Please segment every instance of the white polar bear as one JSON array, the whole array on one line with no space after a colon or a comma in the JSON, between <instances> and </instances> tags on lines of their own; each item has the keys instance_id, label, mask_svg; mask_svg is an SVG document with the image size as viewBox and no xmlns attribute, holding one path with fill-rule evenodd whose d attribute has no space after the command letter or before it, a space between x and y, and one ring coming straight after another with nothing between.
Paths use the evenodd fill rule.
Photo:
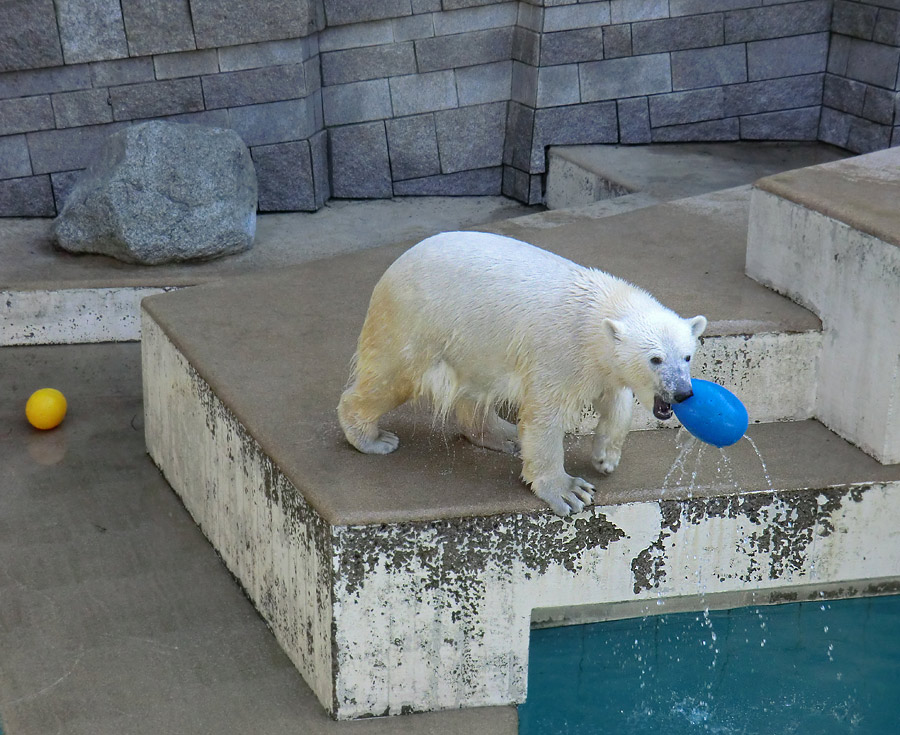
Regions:
<instances>
[{"instance_id":1,"label":"white polar bear","mask_svg":"<svg viewBox=\"0 0 900 735\"><path fill-rule=\"evenodd\" d=\"M616 469L631 421L634 396L661 421L672 417L671 404L691 396L690 361L707 321L703 315L684 320L641 289L605 272L585 267L532 245L499 235L471 232L448 232L425 239L398 258L376 284L359 340L351 381L339 401L338 416L348 442L364 453L385 454L398 448L398 436L378 428L379 417L410 399L429 398L441 420L454 411L463 434L476 445L512 453L521 452L523 481L560 516L580 511L593 500L593 486L582 478L569 476L564 469L564 433L574 427L588 403L599 413L592 453L593 466L604 475ZM498 416L497 409L505 405L517 409L518 428Z\"/></svg>"}]
</instances>

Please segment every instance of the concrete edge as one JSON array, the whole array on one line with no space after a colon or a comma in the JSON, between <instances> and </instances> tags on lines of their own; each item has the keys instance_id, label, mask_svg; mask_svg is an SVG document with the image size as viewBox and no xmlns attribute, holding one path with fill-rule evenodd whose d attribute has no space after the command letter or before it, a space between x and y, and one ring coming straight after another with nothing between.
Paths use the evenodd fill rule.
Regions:
<instances>
[{"instance_id":1,"label":"concrete edge","mask_svg":"<svg viewBox=\"0 0 900 735\"><path fill-rule=\"evenodd\" d=\"M854 215L853 210L835 206L834 202L830 198L813 192L802 191L776 176L761 179L754 183L754 187L759 190L789 201L810 211L815 212L890 244L900 247L900 229L894 231L881 227L863 217Z\"/></svg>"},{"instance_id":2,"label":"concrete edge","mask_svg":"<svg viewBox=\"0 0 900 735\"><path fill-rule=\"evenodd\" d=\"M60 344L136 341L140 340L140 303L143 298L173 290L165 287L119 287L94 289L90 288L23 291L0 290L0 346Z\"/></svg>"},{"instance_id":3,"label":"concrete edge","mask_svg":"<svg viewBox=\"0 0 900 735\"><path fill-rule=\"evenodd\" d=\"M535 608L532 612L532 629L588 624L624 619L709 610L723 610L746 607L786 604L823 600L849 599L863 597L894 595L900 593L900 575L882 578L842 581L832 583L794 586L786 590L780 588L756 589L708 594L673 597L650 601L611 603L593 606Z\"/></svg>"}]
</instances>

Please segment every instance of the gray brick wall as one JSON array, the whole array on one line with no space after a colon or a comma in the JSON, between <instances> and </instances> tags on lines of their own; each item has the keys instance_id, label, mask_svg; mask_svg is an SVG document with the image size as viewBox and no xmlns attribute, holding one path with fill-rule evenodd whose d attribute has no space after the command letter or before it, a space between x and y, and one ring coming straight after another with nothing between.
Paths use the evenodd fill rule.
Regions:
<instances>
[{"instance_id":1,"label":"gray brick wall","mask_svg":"<svg viewBox=\"0 0 900 735\"><path fill-rule=\"evenodd\" d=\"M834 4L818 134L818 139L861 153L900 144L900 135L895 134L900 122L897 112L900 101L900 5L891 1L867 0L858 1L836 0Z\"/></svg>"},{"instance_id":2,"label":"gray brick wall","mask_svg":"<svg viewBox=\"0 0 900 735\"><path fill-rule=\"evenodd\" d=\"M502 193L530 202L541 201L546 149L549 145L704 140L819 139L858 151L900 144L898 69L900 65L900 4L895 0L195 0L5 0L0 28L0 215L53 215L106 135L135 121L156 118L235 128L249 146L260 177L260 211L315 210L330 197L384 197L392 195Z\"/></svg>"}]
</instances>

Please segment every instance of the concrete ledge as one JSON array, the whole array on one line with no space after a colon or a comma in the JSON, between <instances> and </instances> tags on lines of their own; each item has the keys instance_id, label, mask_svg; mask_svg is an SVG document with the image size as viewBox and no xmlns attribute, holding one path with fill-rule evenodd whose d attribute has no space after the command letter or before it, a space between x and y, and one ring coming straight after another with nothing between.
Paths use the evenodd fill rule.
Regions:
<instances>
[{"instance_id":1,"label":"concrete ledge","mask_svg":"<svg viewBox=\"0 0 900 735\"><path fill-rule=\"evenodd\" d=\"M756 188L800 205L892 245L900 247L900 232L897 203L900 199L900 155L894 148L770 176L756 182Z\"/></svg>"},{"instance_id":2,"label":"concrete ledge","mask_svg":"<svg viewBox=\"0 0 900 735\"><path fill-rule=\"evenodd\" d=\"M135 341L140 339L139 304L144 297L165 292L170 288L108 288L14 291L0 290L0 303L6 306L0 312L0 346L113 342Z\"/></svg>"},{"instance_id":3,"label":"concrete ledge","mask_svg":"<svg viewBox=\"0 0 900 735\"><path fill-rule=\"evenodd\" d=\"M820 361L815 415L841 435L885 463L900 462L900 325L897 308L900 295L900 150L893 149L760 180L753 194L745 270L750 276L810 308L820 316L825 328L822 357Z\"/></svg>"},{"instance_id":4,"label":"concrete ledge","mask_svg":"<svg viewBox=\"0 0 900 735\"><path fill-rule=\"evenodd\" d=\"M633 146L617 145L555 146L549 148L546 193L546 204L550 210L585 206L597 201L640 193L657 201L667 201L750 184L761 177L844 158L847 153L832 146L816 143L725 142L721 143L676 143Z\"/></svg>"},{"instance_id":5,"label":"concrete ledge","mask_svg":"<svg viewBox=\"0 0 900 735\"><path fill-rule=\"evenodd\" d=\"M884 467L813 422L767 424L751 427L769 473L746 441L728 451L728 465L710 448L692 483L670 473L679 450L675 431L642 431L629 436L618 472L603 479L592 474L588 436L567 442L567 468L598 483L598 505L572 519L556 518L520 483L518 459L472 447L414 407L404 407L384 419L401 437L400 451L382 458L363 455L346 445L334 414L372 286L404 246L393 246L156 296L143 301L146 432L150 454L254 602L323 705L338 718L517 703L526 697L528 636L534 608L612 604L899 576L900 550L889 522L900 486L900 467ZM820 337L816 317L741 275L746 194L731 192L597 220L577 220L549 230L531 230L531 240L584 263L604 266L660 293L682 313L706 312L713 321L698 360L703 376L741 385L756 415L804 414L812 408Z\"/></svg>"},{"instance_id":6,"label":"concrete ledge","mask_svg":"<svg viewBox=\"0 0 900 735\"><path fill-rule=\"evenodd\" d=\"M294 396L279 392L282 415L288 419L290 442L310 453L280 464L264 451L265 438L281 421L251 431L189 362L163 328L146 313L143 342L147 444L152 457L238 579L322 703L335 717L344 718L522 702L526 694L529 631L534 608L644 602L680 597L896 577L900 568L900 550L890 518L900 492L900 467L883 467L815 423L757 425L751 432L766 463L766 470L746 442L729 451L729 469L692 459L698 474L689 485L665 480L678 452L675 432L640 432L629 437L621 471L599 483L599 505L569 520L553 516L518 482L516 461L432 432L419 416L419 433L394 456L372 458L344 446L333 419L308 415ZM568 448L570 470L588 474L588 440L575 441ZM318 391L318 377L298 374L298 391Z\"/></svg>"}]
</instances>

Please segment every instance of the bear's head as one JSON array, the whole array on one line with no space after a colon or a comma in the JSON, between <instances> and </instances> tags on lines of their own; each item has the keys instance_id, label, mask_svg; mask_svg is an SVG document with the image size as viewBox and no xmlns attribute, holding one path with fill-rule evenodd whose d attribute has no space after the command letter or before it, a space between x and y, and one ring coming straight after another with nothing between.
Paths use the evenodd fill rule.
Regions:
<instances>
[{"instance_id":1,"label":"bear's head","mask_svg":"<svg viewBox=\"0 0 900 735\"><path fill-rule=\"evenodd\" d=\"M692 395L690 363L698 344L698 339L708 324L704 315L686 319L665 308L630 314L627 319L604 319L603 325L614 346L616 370L621 381L633 391L638 400L661 421L672 417L671 403L684 400Z\"/></svg>"}]
</instances>

